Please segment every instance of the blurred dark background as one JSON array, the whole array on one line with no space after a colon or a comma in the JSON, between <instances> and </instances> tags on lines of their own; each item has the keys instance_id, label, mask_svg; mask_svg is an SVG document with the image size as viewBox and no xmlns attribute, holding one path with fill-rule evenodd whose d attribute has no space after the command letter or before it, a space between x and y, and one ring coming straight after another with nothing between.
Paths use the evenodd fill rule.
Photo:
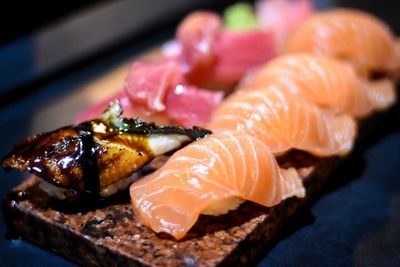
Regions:
<instances>
[{"instance_id":1,"label":"blurred dark background","mask_svg":"<svg viewBox=\"0 0 400 267\"><path fill-rule=\"evenodd\" d=\"M220 0L198 0L194 1L180 0L135 0L43 1L31 1L13 0L0 3L0 142L0 155L4 155L15 142L33 133L33 121L38 109L51 103L53 99L61 98L71 93L85 83L108 72L123 62L173 37L175 29L180 20L192 10L205 9L221 12L223 8L238 1ZM347 266L353 264L365 266L364 255L370 253L375 263L386 257L395 257L392 267L400 263L399 242L395 243L383 233L383 237L372 236L369 240L377 242L382 251L376 258L372 251L373 245L357 244L357 240L376 232L390 230L387 234L400 237L390 231L396 231L391 225L398 223L399 215L392 212L398 205L400 197L400 185L390 177L400 178L398 174L400 143L398 128L388 127L391 123L387 120L380 126L389 129L388 137L380 140L377 147L366 153L367 163L374 174L380 177L386 175L378 189L387 184L391 185L390 192L379 191L377 198L360 194L365 190L374 190L367 187L371 174L371 170L355 174L355 182L348 186L330 193L327 198L313 208L312 221L316 221L287 238L271 251L268 257L261 262L261 266L307 266L307 262L315 266ZM8 240L4 238L6 231L3 218L0 218L0 266L73 266L73 264L55 255L21 240ZM337 6L359 8L370 12L385 20L396 33L400 35L400 1L388 0L315 0L314 3L318 10ZM25 176L15 172L9 173L0 170L0 198L22 181ZM295 248L298 241L315 245L315 232L325 235L319 239L333 238L333 244L324 242L318 245L315 251L302 251ZM340 200L359 191L361 198L351 198L352 204ZM381 212L374 215L362 213L362 209L367 209L372 206ZM335 201L339 201L337 206L349 206L341 211L332 211ZM353 224L334 218L357 217ZM292 258L285 256L285 249L294 252ZM309 262L304 253L310 253L314 261ZM391 117L399 120L398 109ZM370 228L360 228L364 221ZM354 163L359 167L359 157ZM300 258L305 262L295 264ZM390 155L390 160L384 160L385 156ZM375 197L377 192L371 192ZM380 166L384 163L384 170ZM382 157L381 161L376 159Z\"/></svg>"},{"instance_id":2,"label":"blurred dark background","mask_svg":"<svg viewBox=\"0 0 400 267\"><path fill-rule=\"evenodd\" d=\"M60 1L47 3L44 1L27 1L17 0L15 1L3 1L0 13L1 22L3 26L9 27L9 31L4 32L0 37L0 41L3 43L30 33L50 24L55 21L76 11L107 1L96 0L76 1Z\"/></svg>"},{"instance_id":3,"label":"blurred dark background","mask_svg":"<svg viewBox=\"0 0 400 267\"><path fill-rule=\"evenodd\" d=\"M1 33L0 38L0 96L0 108L9 105L24 96L38 90L48 81L62 77L67 72L72 70L76 71L101 58L117 51L130 50L141 41L155 38L161 35L160 40L171 37L176 25L189 11L197 9L208 9L220 11L226 6L235 2L231 0L221 0L217 1L205 0L190 1L178 0L171 0L167 3L162 0L124 0L114 1L98 0L76 1L59 1L48 3L44 1L17 1L2 2L0 10ZM314 0L315 6L320 9L335 6L344 6L364 9L384 19L396 33L400 31L400 18L397 14L399 5L398 1L348 0Z\"/></svg>"},{"instance_id":4,"label":"blurred dark background","mask_svg":"<svg viewBox=\"0 0 400 267\"><path fill-rule=\"evenodd\" d=\"M24 1L11 1L1 5L0 12L1 31L0 42L0 94L8 93L7 100L0 101L0 106L8 105L15 100L20 98L22 92L27 93L37 90L45 82L58 74L71 70L77 70L116 51L122 51L136 46L143 40L156 37L164 33L163 37L172 36L174 27L184 15L191 10L200 8L220 10L230 2L224 0L216 2L208 0L187 1L173 0L166 2L162 0L154 0L150 1L140 0L101 1L90 0L92 1L59 1L48 4L43 1L28 2Z\"/></svg>"}]
</instances>

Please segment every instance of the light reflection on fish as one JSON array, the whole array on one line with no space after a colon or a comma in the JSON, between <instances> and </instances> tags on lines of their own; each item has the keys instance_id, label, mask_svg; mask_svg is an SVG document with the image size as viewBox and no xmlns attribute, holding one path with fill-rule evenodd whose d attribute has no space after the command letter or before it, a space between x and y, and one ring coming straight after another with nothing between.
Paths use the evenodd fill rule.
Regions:
<instances>
[{"instance_id":1,"label":"light reflection on fish","mask_svg":"<svg viewBox=\"0 0 400 267\"><path fill-rule=\"evenodd\" d=\"M103 113L102 118L85 122L78 125L64 127L51 132L31 136L16 145L2 161L2 166L7 169L13 168L22 171L33 173L44 180L41 184L41 188L60 199L76 199L83 195L98 198L108 197L129 186L134 178L133 174L139 170L156 157L178 149L192 141L204 137L212 132L196 127L188 129L172 126L158 126L153 123L142 122L138 119L129 119L121 118L122 108L117 100Z\"/></svg>"}]
</instances>

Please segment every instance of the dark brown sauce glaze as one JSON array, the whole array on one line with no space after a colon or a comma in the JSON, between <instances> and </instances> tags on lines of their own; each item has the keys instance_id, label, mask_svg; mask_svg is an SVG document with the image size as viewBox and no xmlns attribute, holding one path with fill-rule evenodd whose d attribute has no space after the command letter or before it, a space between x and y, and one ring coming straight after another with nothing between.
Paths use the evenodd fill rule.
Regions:
<instances>
[{"instance_id":1,"label":"dark brown sauce glaze","mask_svg":"<svg viewBox=\"0 0 400 267\"><path fill-rule=\"evenodd\" d=\"M41 177L59 187L69 187L81 175L80 170L79 159L81 156L80 149L80 141L75 130L69 127L66 127L49 133L45 133L29 137L25 140L17 144L2 161L2 165L9 168L15 168L23 171L27 171Z\"/></svg>"},{"instance_id":2,"label":"dark brown sauce glaze","mask_svg":"<svg viewBox=\"0 0 400 267\"><path fill-rule=\"evenodd\" d=\"M97 164L96 148L94 139L93 134L92 124L89 122L83 123L77 126L76 129L78 133L81 145L80 151L81 151L80 163L82 171L82 176L84 183L84 194L98 198L100 194L100 181L99 172Z\"/></svg>"}]
</instances>

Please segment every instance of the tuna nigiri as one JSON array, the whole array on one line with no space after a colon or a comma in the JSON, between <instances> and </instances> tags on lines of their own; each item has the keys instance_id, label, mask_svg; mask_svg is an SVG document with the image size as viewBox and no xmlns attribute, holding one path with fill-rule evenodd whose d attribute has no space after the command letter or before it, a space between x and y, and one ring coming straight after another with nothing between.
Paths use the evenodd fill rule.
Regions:
<instances>
[{"instance_id":1,"label":"tuna nigiri","mask_svg":"<svg viewBox=\"0 0 400 267\"><path fill-rule=\"evenodd\" d=\"M290 92L283 84L276 84L272 85L267 85L257 90L240 90L233 94L218 107L212 118L209 128L213 131L229 130L243 132L250 134L263 141L274 154L281 154L291 149L296 149L303 150L318 156L323 156L342 155L347 153L351 150L356 131L355 127L355 123L351 116L344 114L337 115L329 109L324 110L319 108L315 105L303 98Z\"/></svg>"},{"instance_id":2,"label":"tuna nigiri","mask_svg":"<svg viewBox=\"0 0 400 267\"><path fill-rule=\"evenodd\" d=\"M279 57L258 70L254 75L249 77L243 84L244 87L261 87L267 84L279 84L281 83L293 93L300 95L319 106L331 109L338 113L345 113L357 117L363 117L367 115L375 109L385 108L393 103L395 99L394 89L391 91L382 86L369 86L361 80L350 66L337 60L322 56L317 56L312 54L298 53Z\"/></svg>"},{"instance_id":3,"label":"tuna nigiri","mask_svg":"<svg viewBox=\"0 0 400 267\"><path fill-rule=\"evenodd\" d=\"M210 136L185 147L174 154L161 169L133 184L130 188L131 200L137 215L142 223L157 232L165 232L179 239L183 237L195 223L200 214L219 215L236 208L245 199L268 207L276 205L284 199L293 196L303 197L305 193L303 186L295 169L280 169L274 157L268 150L267 146L257 139L245 134L225 132Z\"/></svg>"}]
</instances>

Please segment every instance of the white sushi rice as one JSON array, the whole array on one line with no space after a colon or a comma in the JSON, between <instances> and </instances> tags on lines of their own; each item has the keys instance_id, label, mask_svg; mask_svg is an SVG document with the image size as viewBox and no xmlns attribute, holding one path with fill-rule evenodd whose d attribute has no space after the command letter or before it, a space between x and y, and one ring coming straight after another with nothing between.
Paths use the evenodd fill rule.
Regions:
<instances>
[{"instance_id":1,"label":"white sushi rice","mask_svg":"<svg viewBox=\"0 0 400 267\"><path fill-rule=\"evenodd\" d=\"M216 216L224 214L230 211L231 210L236 210L245 200L242 199L238 197L228 197L230 198L221 199L214 202L201 212L201 214L207 215L211 215Z\"/></svg>"}]
</instances>

